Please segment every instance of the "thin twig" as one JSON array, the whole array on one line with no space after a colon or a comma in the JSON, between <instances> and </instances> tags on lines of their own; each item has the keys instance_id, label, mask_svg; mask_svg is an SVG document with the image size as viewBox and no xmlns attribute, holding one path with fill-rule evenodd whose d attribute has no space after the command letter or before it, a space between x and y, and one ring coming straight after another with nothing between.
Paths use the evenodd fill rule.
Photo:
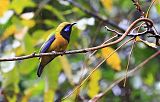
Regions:
<instances>
[{"instance_id":1,"label":"thin twig","mask_svg":"<svg viewBox=\"0 0 160 102\"><path fill-rule=\"evenodd\" d=\"M125 42L115 50L109 54L106 58L99 63L98 64L89 74L76 88L69 94L62 99L63 100L64 100L74 93L74 91L75 93L77 89L78 90L88 79L100 66L102 64L109 58L118 50L127 43L133 40L135 38L132 38L130 39Z\"/></svg>"},{"instance_id":2,"label":"thin twig","mask_svg":"<svg viewBox=\"0 0 160 102\"><path fill-rule=\"evenodd\" d=\"M133 43L134 44L132 44L130 52L128 58L126 70L126 74L124 75L126 75L124 81L124 86L123 84L124 88L126 83L128 70L131 58L131 57L135 43L135 39Z\"/></svg>"},{"instance_id":3,"label":"thin twig","mask_svg":"<svg viewBox=\"0 0 160 102\"><path fill-rule=\"evenodd\" d=\"M119 36L117 35L116 35L112 37L107 40L100 45L103 45L109 42L115 38ZM89 57L89 58L97 52L97 50L96 50L90 54Z\"/></svg>"},{"instance_id":4,"label":"thin twig","mask_svg":"<svg viewBox=\"0 0 160 102\"><path fill-rule=\"evenodd\" d=\"M138 26L136 27L132 30L130 34L126 35L132 37L144 35L148 33L150 33L150 31L148 30L142 31L144 32L136 33L131 33L136 29L140 27ZM121 33L113 29L112 29L107 26L105 26L106 30L107 30L111 32L115 33L119 36L122 36L124 34L122 33ZM151 32L151 34L152 34L152 33Z\"/></svg>"},{"instance_id":5,"label":"thin twig","mask_svg":"<svg viewBox=\"0 0 160 102\"><path fill-rule=\"evenodd\" d=\"M133 4L135 5L138 12L140 12L141 16L143 16L144 18L145 14L141 7L139 3L139 0L132 0Z\"/></svg>"},{"instance_id":6,"label":"thin twig","mask_svg":"<svg viewBox=\"0 0 160 102\"><path fill-rule=\"evenodd\" d=\"M151 8L155 2L157 0L153 0L150 5L145 15L146 18L148 18L150 10L151 10Z\"/></svg>"},{"instance_id":7,"label":"thin twig","mask_svg":"<svg viewBox=\"0 0 160 102\"><path fill-rule=\"evenodd\" d=\"M116 85L120 82L125 79L126 76L124 74L124 76L114 81L114 83L113 83L103 92L97 95L88 102L98 102L98 100L100 100L103 96L107 94L108 92L109 91ZM141 66L143 66L147 63L152 59L159 55L160 55L160 50L158 51L152 55L148 58L146 59L141 63L134 68L128 72L127 77L133 76L136 72L142 68L145 68ZM95 101L92 101L93 100Z\"/></svg>"}]
</instances>

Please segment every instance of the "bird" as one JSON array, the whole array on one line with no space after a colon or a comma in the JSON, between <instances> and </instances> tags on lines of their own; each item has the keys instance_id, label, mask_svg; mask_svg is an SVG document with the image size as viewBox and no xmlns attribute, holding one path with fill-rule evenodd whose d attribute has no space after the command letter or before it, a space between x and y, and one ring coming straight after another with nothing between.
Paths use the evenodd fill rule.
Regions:
<instances>
[{"instance_id":1,"label":"bird","mask_svg":"<svg viewBox=\"0 0 160 102\"><path fill-rule=\"evenodd\" d=\"M48 37L46 41L45 41L40 49L40 52L38 53L45 53L54 51L58 52L62 52L65 51L69 43L70 39L71 32L72 30L72 26L76 24L77 23L61 22L63 23L59 24L60 25L56 28L55 33L51 33ZM40 61L37 72L38 77L40 77L42 73L45 66L49 63L55 58L59 55L53 55L51 56L43 56L39 58L40 60Z\"/></svg>"}]
</instances>

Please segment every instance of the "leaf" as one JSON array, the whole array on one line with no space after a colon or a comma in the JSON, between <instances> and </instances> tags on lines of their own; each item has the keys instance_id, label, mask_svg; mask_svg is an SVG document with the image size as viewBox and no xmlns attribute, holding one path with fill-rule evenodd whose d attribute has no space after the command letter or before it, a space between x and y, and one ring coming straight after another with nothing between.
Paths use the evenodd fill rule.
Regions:
<instances>
[{"instance_id":1,"label":"leaf","mask_svg":"<svg viewBox=\"0 0 160 102\"><path fill-rule=\"evenodd\" d=\"M19 84L18 86L20 79L20 78L17 68L15 67L14 69L7 73L3 73L2 76L3 76L2 85L3 92L6 94L6 97L9 102L16 102L17 98L16 96L19 92Z\"/></svg>"},{"instance_id":2,"label":"leaf","mask_svg":"<svg viewBox=\"0 0 160 102\"><path fill-rule=\"evenodd\" d=\"M155 5L157 11L160 16L160 0L156 0Z\"/></svg>"},{"instance_id":3,"label":"leaf","mask_svg":"<svg viewBox=\"0 0 160 102\"><path fill-rule=\"evenodd\" d=\"M117 52L116 52L106 60L106 63L112 67L114 69L118 71L122 70L121 69L121 64L120 66L121 62L120 58ZM110 52L111 54L114 50L114 49L110 47L105 47L107 48L104 48L100 51L102 51L102 56L105 58L109 57L107 56L110 55Z\"/></svg>"},{"instance_id":4,"label":"leaf","mask_svg":"<svg viewBox=\"0 0 160 102\"><path fill-rule=\"evenodd\" d=\"M13 89L16 93L19 92L18 84L19 82L19 76L17 68L15 66L15 68L7 73L3 73L3 78L6 80L3 80L2 88L6 89L5 88L7 89L7 87L12 86L13 86ZM17 85L17 86L16 87L16 85ZM9 89L9 88L8 87L8 89Z\"/></svg>"},{"instance_id":5,"label":"leaf","mask_svg":"<svg viewBox=\"0 0 160 102\"><path fill-rule=\"evenodd\" d=\"M73 78L71 66L69 62L68 61L68 60L66 56L63 56L59 57L59 58L62 65L63 70L68 79L73 86Z\"/></svg>"},{"instance_id":6,"label":"leaf","mask_svg":"<svg viewBox=\"0 0 160 102\"><path fill-rule=\"evenodd\" d=\"M46 85L45 88L45 92L44 99L45 97L44 101L47 102L53 102L54 98L53 100L55 92L58 87L58 77L61 71L61 66L62 68L61 64L57 58L56 58L45 67L44 71L45 77L46 75L45 80Z\"/></svg>"},{"instance_id":7,"label":"leaf","mask_svg":"<svg viewBox=\"0 0 160 102\"><path fill-rule=\"evenodd\" d=\"M24 46L20 46L16 48L15 51L16 56L19 56L25 53L23 52L25 51L23 47Z\"/></svg>"},{"instance_id":8,"label":"leaf","mask_svg":"<svg viewBox=\"0 0 160 102\"><path fill-rule=\"evenodd\" d=\"M156 48L157 48L157 45L155 43L151 43L147 41L142 40L142 42L151 47Z\"/></svg>"},{"instance_id":9,"label":"leaf","mask_svg":"<svg viewBox=\"0 0 160 102\"><path fill-rule=\"evenodd\" d=\"M44 95L44 102L53 102L54 98L55 94L54 96L55 92L54 94L53 90L47 90Z\"/></svg>"},{"instance_id":10,"label":"leaf","mask_svg":"<svg viewBox=\"0 0 160 102\"><path fill-rule=\"evenodd\" d=\"M136 38L136 42L141 42L142 40L138 35Z\"/></svg>"},{"instance_id":11,"label":"leaf","mask_svg":"<svg viewBox=\"0 0 160 102\"><path fill-rule=\"evenodd\" d=\"M26 60L23 60L20 64L19 62L19 67L20 73L24 75L28 74L34 70L37 65L38 61L38 59L30 59ZM22 53L25 54L27 54L25 55L33 53L35 50L34 46L34 42L32 38L29 34L26 34L24 38L24 46L22 47L25 47L20 49L25 52ZM29 63L29 67L28 65Z\"/></svg>"},{"instance_id":12,"label":"leaf","mask_svg":"<svg viewBox=\"0 0 160 102\"><path fill-rule=\"evenodd\" d=\"M145 79L144 78L144 83L150 86L153 85L154 81L155 81L154 77L152 73L148 73Z\"/></svg>"},{"instance_id":13,"label":"leaf","mask_svg":"<svg viewBox=\"0 0 160 102\"><path fill-rule=\"evenodd\" d=\"M25 50L25 54L30 54L34 52L35 51L34 46L34 42L32 38L29 34L26 34L24 38Z\"/></svg>"},{"instance_id":14,"label":"leaf","mask_svg":"<svg viewBox=\"0 0 160 102\"><path fill-rule=\"evenodd\" d=\"M35 21L33 20L23 20L21 21L23 25L28 27L31 28L34 26L35 26Z\"/></svg>"},{"instance_id":15,"label":"leaf","mask_svg":"<svg viewBox=\"0 0 160 102\"><path fill-rule=\"evenodd\" d=\"M37 66L38 67L37 63L38 65L38 59L27 59L29 60L24 60L20 63L17 65L19 65L19 69L18 67L20 74L25 75L27 75L33 71L36 67Z\"/></svg>"},{"instance_id":16,"label":"leaf","mask_svg":"<svg viewBox=\"0 0 160 102\"><path fill-rule=\"evenodd\" d=\"M89 95L92 99L95 95L97 95L100 89L99 85L99 81L101 78L101 71L99 69L97 70L90 76L90 80L88 86L89 88L87 94L88 92L88 97Z\"/></svg>"},{"instance_id":17,"label":"leaf","mask_svg":"<svg viewBox=\"0 0 160 102\"><path fill-rule=\"evenodd\" d=\"M28 102L31 96L38 94L39 94L43 91L44 87L44 83L41 81L39 82L37 84L37 82L32 85L30 85L31 87L26 88L24 92L24 96L22 97L22 101L20 102Z\"/></svg>"},{"instance_id":18,"label":"leaf","mask_svg":"<svg viewBox=\"0 0 160 102\"><path fill-rule=\"evenodd\" d=\"M14 9L17 14L23 13L22 12L25 7L34 7L35 5L35 3L31 0L12 0L10 7L12 9Z\"/></svg>"},{"instance_id":19,"label":"leaf","mask_svg":"<svg viewBox=\"0 0 160 102\"><path fill-rule=\"evenodd\" d=\"M112 0L100 0L104 7L109 11L113 10L112 9L113 3L112 5Z\"/></svg>"},{"instance_id":20,"label":"leaf","mask_svg":"<svg viewBox=\"0 0 160 102\"><path fill-rule=\"evenodd\" d=\"M7 28L6 29L3 34L0 38L1 41L2 39L2 41L6 39L10 36L16 32L16 26L15 25L11 25Z\"/></svg>"},{"instance_id":21,"label":"leaf","mask_svg":"<svg viewBox=\"0 0 160 102\"><path fill-rule=\"evenodd\" d=\"M43 30L38 30L40 29L36 30L32 35L32 37L34 40L38 40L42 38L42 35L46 32Z\"/></svg>"},{"instance_id":22,"label":"leaf","mask_svg":"<svg viewBox=\"0 0 160 102\"><path fill-rule=\"evenodd\" d=\"M57 11L59 10L53 7L54 6L46 5L45 8L46 9L50 11L57 16L60 21L66 21L64 17L61 12Z\"/></svg>"},{"instance_id":23,"label":"leaf","mask_svg":"<svg viewBox=\"0 0 160 102\"><path fill-rule=\"evenodd\" d=\"M72 49L73 47L78 47L79 46L77 40L78 40L79 37L80 39L81 33L81 29L80 31L77 27L73 27L72 30L70 38L71 38L70 41L69 45L68 45L67 49ZM77 45L78 45L78 46L77 46Z\"/></svg>"},{"instance_id":24,"label":"leaf","mask_svg":"<svg viewBox=\"0 0 160 102\"><path fill-rule=\"evenodd\" d=\"M3 15L8 9L10 3L9 0L0 0L0 17L3 16Z\"/></svg>"},{"instance_id":25,"label":"leaf","mask_svg":"<svg viewBox=\"0 0 160 102\"><path fill-rule=\"evenodd\" d=\"M52 20L48 19L45 19L44 22L48 27L52 27L56 28L59 23L60 22L57 22L51 19Z\"/></svg>"}]
</instances>

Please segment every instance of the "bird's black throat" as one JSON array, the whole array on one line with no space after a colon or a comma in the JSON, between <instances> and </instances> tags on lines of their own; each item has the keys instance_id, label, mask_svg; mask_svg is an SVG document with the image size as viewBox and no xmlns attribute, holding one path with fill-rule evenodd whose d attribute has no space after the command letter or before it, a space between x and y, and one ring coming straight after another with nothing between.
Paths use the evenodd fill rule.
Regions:
<instances>
[{"instance_id":1,"label":"bird's black throat","mask_svg":"<svg viewBox=\"0 0 160 102\"><path fill-rule=\"evenodd\" d=\"M60 34L61 34L63 38L65 38L68 42L69 44L71 31L72 30L72 26L73 25L69 24L67 25L61 30ZM66 29L67 27L67 31ZM68 28L69 28L69 29L68 30Z\"/></svg>"},{"instance_id":2,"label":"bird's black throat","mask_svg":"<svg viewBox=\"0 0 160 102\"><path fill-rule=\"evenodd\" d=\"M66 39L68 42L69 44L70 38L70 33L72 32L65 32L61 31L60 34L61 32L62 37Z\"/></svg>"}]
</instances>

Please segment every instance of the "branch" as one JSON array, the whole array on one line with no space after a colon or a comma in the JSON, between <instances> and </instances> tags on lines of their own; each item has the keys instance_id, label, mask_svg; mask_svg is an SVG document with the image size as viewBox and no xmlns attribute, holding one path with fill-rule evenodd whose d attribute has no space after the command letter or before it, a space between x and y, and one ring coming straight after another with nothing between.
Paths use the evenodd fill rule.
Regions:
<instances>
[{"instance_id":1,"label":"branch","mask_svg":"<svg viewBox=\"0 0 160 102\"><path fill-rule=\"evenodd\" d=\"M0 58L0 62L5 61L11 61L20 60L32 58L37 57L46 56L57 55L72 54L81 53L85 53L90 51L94 51L100 49L116 44L122 41L130 32L134 27L134 26L143 21L143 22L147 22L151 28L153 25L153 24L152 20L151 20L147 18L140 18L136 20L135 20L128 28L124 34L118 39L112 42L107 43L103 45L101 45L94 47L88 48L77 50L68 51L64 52L57 52L53 51L49 53L45 53L35 54L35 52L32 54L24 56L9 58Z\"/></svg>"},{"instance_id":2,"label":"branch","mask_svg":"<svg viewBox=\"0 0 160 102\"><path fill-rule=\"evenodd\" d=\"M144 18L145 14L141 7L139 3L139 0L132 0L133 4L135 5L138 12L140 12L141 16L143 16Z\"/></svg>"},{"instance_id":3,"label":"branch","mask_svg":"<svg viewBox=\"0 0 160 102\"><path fill-rule=\"evenodd\" d=\"M160 51L158 51L151 56L145 60L133 69L128 72L127 76L124 75L124 76L115 81L113 82L115 83L113 83L103 92L97 95L88 102L98 102L99 99L100 101L100 97L101 98L109 91L116 85L127 77L133 76L139 69L144 68L141 66L143 66L147 63L152 59L159 55L160 55Z\"/></svg>"},{"instance_id":4,"label":"branch","mask_svg":"<svg viewBox=\"0 0 160 102\"><path fill-rule=\"evenodd\" d=\"M83 86L81 85L85 85L84 84L89 78L100 66L101 65L109 58L117 51L126 44L134 39L135 38L131 38L122 44L120 45L122 46L120 46L112 52L110 53L109 54L106 58L97 64L95 68L91 71L85 79L81 82L80 83L74 90L62 99L63 100L65 100L66 99L79 89Z\"/></svg>"},{"instance_id":5,"label":"branch","mask_svg":"<svg viewBox=\"0 0 160 102\"><path fill-rule=\"evenodd\" d=\"M73 0L65 0L67 1L73 5L81 10L87 14L92 16L97 19L104 22L105 23L106 23L118 29L123 32L125 32L125 30L119 26L114 22L110 20L103 18L97 14L93 12L88 10L83 7L78 3Z\"/></svg>"}]
</instances>

